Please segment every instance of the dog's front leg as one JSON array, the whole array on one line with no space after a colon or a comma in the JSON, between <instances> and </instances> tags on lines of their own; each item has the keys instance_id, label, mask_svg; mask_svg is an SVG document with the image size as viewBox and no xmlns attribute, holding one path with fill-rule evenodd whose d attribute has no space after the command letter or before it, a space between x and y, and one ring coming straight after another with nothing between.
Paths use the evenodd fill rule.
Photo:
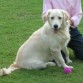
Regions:
<instances>
[{"instance_id":1,"label":"dog's front leg","mask_svg":"<svg viewBox=\"0 0 83 83\"><path fill-rule=\"evenodd\" d=\"M62 66L63 68L68 67L74 68L71 66L66 65L66 64L64 60L60 51L61 50L56 50L58 51L51 51L51 53L55 60L58 66Z\"/></svg>"},{"instance_id":2,"label":"dog's front leg","mask_svg":"<svg viewBox=\"0 0 83 83\"><path fill-rule=\"evenodd\" d=\"M69 56L69 52L67 48L68 47L64 47L62 50L65 54L67 63L71 63L73 61L71 60L70 60Z\"/></svg>"}]
</instances>

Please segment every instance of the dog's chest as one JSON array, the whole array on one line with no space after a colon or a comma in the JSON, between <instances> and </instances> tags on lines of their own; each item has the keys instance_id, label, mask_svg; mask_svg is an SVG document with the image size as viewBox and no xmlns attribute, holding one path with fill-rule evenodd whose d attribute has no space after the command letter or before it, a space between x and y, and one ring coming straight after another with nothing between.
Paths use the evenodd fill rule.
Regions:
<instances>
[{"instance_id":1,"label":"dog's chest","mask_svg":"<svg viewBox=\"0 0 83 83\"><path fill-rule=\"evenodd\" d=\"M62 47L67 45L70 39L70 37L69 33L56 33L58 34L50 35L48 36L49 44L50 46L57 47L61 47L62 45Z\"/></svg>"}]
</instances>

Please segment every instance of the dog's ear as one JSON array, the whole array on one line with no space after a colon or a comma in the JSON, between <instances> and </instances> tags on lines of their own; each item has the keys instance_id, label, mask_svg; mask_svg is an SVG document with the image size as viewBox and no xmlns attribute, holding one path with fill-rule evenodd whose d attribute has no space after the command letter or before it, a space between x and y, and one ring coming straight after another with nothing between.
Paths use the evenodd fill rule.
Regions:
<instances>
[{"instance_id":1,"label":"dog's ear","mask_svg":"<svg viewBox=\"0 0 83 83\"><path fill-rule=\"evenodd\" d=\"M51 10L49 10L42 16L44 17L42 17L44 22L48 21L48 18L51 12Z\"/></svg>"},{"instance_id":2,"label":"dog's ear","mask_svg":"<svg viewBox=\"0 0 83 83\"><path fill-rule=\"evenodd\" d=\"M64 22L69 23L67 24L71 24L70 17L71 16L67 13L69 12L67 12L63 10L62 9L63 17Z\"/></svg>"},{"instance_id":3,"label":"dog's ear","mask_svg":"<svg viewBox=\"0 0 83 83\"><path fill-rule=\"evenodd\" d=\"M67 12L63 10L62 9L63 17L65 21L70 20L70 14L69 16L68 12Z\"/></svg>"}]
</instances>

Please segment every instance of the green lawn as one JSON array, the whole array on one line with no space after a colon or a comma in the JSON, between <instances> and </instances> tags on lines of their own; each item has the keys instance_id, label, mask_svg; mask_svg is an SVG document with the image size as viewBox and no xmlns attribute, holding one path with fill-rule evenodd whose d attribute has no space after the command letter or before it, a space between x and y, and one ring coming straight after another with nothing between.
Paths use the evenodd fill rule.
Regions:
<instances>
[{"instance_id":1,"label":"green lawn","mask_svg":"<svg viewBox=\"0 0 83 83\"><path fill-rule=\"evenodd\" d=\"M18 50L18 48L22 45L25 40L27 40L30 35L41 26L43 25L42 18L41 20L42 6L42 0L0 0L0 68L7 67L13 62L16 56L16 54ZM0 77L0 83L83 83L83 61L75 60L75 58L71 50L70 51L70 56L74 62L71 64L74 68L72 73L68 75L64 74L63 69L56 66L57 67L50 67L44 70L26 70L24 69L18 70L7 76ZM83 20L82 20L79 26L79 30L83 33ZM83 0L82 0L82 4L83 2Z\"/></svg>"}]
</instances>

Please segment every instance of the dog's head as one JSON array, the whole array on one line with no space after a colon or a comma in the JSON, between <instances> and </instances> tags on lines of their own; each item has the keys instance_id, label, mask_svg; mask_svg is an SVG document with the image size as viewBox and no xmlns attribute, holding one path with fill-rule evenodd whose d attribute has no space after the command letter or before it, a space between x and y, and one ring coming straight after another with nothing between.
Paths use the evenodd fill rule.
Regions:
<instances>
[{"instance_id":1,"label":"dog's head","mask_svg":"<svg viewBox=\"0 0 83 83\"><path fill-rule=\"evenodd\" d=\"M54 29L56 31L60 29L65 27L69 22L69 18L70 18L68 13L66 11L59 9L51 9L53 10L49 10L46 15L45 18L47 20L53 30Z\"/></svg>"}]
</instances>

